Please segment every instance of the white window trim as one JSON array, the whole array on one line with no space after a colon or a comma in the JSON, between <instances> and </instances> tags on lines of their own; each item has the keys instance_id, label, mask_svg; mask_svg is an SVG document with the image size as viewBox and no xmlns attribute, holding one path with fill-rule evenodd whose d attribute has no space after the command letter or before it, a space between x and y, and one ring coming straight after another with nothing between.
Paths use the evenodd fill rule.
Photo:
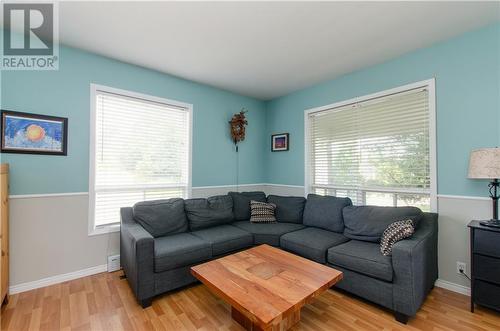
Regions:
<instances>
[{"instance_id":1,"label":"white window trim","mask_svg":"<svg viewBox=\"0 0 500 331\"><path fill-rule=\"evenodd\" d=\"M120 231L120 224L113 224L97 227L95 227L95 222L94 218L95 212L95 166L96 130L95 126L96 118L96 106L95 101L97 92L99 91L131 97L179 107L186 108L188 112L188 143L189 147L188 156L188 174L187 193L188 197L192 197L192 151L193 129L193 105L177 101L125 90L92 83L90 85L90 130L89 134L90 138L89 144L89 204L88 227L88 235L90 236L116 232Z\"/></svg>"},{"instance_id":2,"label":"white window trim","mask_svg":"<svg viewBox=\"0 0 500 331\"><path fill-rule=\"evenodd\" d=\"M371 99L377 98L418 88L428 88L429 129L430 187L430 210L436 213L438 209L437 192L437 157L436 134L436 109L435 86L435 78L431 79L417 82L382 91L350 99L319 107L308 109L304 111L304 160L305 164L304 171L304 178L305 196L310 193L310 173L309 168L310 160L309 147L310 143L309 138L309 127L310 115L314 113L324 111L329 109L336 108L350 104L362 102Z\"/></svg>"}]
</instances>

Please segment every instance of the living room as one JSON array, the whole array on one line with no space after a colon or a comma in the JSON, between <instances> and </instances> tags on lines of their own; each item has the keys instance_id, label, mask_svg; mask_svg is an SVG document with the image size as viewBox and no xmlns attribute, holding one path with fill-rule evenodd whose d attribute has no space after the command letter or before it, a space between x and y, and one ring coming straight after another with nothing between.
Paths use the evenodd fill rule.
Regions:
<instances>
[{"instance_id":1,"label":"living room","mask_svg":"<svg viewBox=\"0 0 500 331\"><path fill-rule=\"evenodd\" d=\"M2 3L1 126L1 324L1 330L58 330L62 329L271 330L500 330L500 229L498 222L500 155L500 1L393 2L271 2L11 1Z\"/></svg>"}]
</instances>

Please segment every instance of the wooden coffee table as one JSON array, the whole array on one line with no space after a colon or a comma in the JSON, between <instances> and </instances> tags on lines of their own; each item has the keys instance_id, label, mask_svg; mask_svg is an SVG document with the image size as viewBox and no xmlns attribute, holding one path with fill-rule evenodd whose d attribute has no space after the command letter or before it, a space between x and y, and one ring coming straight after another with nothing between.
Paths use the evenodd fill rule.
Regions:
<instances>
[{"instance_id":1,"label":"wooden coffee table","mask_svg":"<svg viewBox=\"0 0 500 331\"><path fill-rule=\"evenodd\" d=\"M342 272L273 247L266 245L261 245L256 247L208 262L191 268L191 273L211 290L215 294L231 305L232 318L248 330L287 330L300 320L300 308L343 278Z\"/></svg>"}]
</instances>

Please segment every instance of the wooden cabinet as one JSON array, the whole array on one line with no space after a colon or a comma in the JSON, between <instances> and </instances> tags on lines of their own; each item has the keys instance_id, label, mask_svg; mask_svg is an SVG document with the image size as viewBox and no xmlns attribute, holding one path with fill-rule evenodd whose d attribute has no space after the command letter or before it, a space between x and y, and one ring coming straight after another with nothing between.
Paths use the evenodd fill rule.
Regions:
<instances>
[{"instance_id":1,"label":"wooden cabinet","mask_svg":"<svg viewBox=\"0 0 500 331\"><path fill-rule=\"evenodd\" d=\"M500 311L500 229L481 225L478 221L473 221L468 224L470 231L471 255L471 311L474 312L474 304L478 304L495 310Z\"/></svg>"},{"instance_id":2,"label":"wooden cabinet","mask_svg":"<svg viewBox=\"0 0 500 331\"><path fill-rule=\"evenodd\" d=\"M0 223L0 243L1 253L0 270L1 300L1 304L6 303L8 299L9 275L9 203L8 192L9 168L8 164L0 164L0 217L1 215Z\"/></svg>"}]
</instances>

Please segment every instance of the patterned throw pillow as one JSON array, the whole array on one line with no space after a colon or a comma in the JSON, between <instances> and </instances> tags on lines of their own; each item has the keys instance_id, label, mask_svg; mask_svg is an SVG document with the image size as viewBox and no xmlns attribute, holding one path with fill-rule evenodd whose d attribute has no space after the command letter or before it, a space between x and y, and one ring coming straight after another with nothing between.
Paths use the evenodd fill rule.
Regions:
<instances>
[{"instance_id":1,"label":"patterned throw pillow","mask_svg":"<svg viewBox=\"0 0 500 331\"><path fill-rule=\"evenodd\" d=\"M406 219L408 220L403 220L394 222L389 225L384 231L381 239L380 246L381 253L385 256L391 256L392 252L393 245L397 242L401 240L412 236L415 230L413 221L410 219Z\"/></svg>"},{"instance_id":2,"label":"patterned throw pillow","mask_svg":"<svg viewBox=\"0 0 500 331\"><path fill-rule=\"evenodd\" d=\"M250 222L257 223L276 223L275 211L276 205L272 203L268 203L251 200L250 203L251 215Z\"/></svg>"}]
</instances>

